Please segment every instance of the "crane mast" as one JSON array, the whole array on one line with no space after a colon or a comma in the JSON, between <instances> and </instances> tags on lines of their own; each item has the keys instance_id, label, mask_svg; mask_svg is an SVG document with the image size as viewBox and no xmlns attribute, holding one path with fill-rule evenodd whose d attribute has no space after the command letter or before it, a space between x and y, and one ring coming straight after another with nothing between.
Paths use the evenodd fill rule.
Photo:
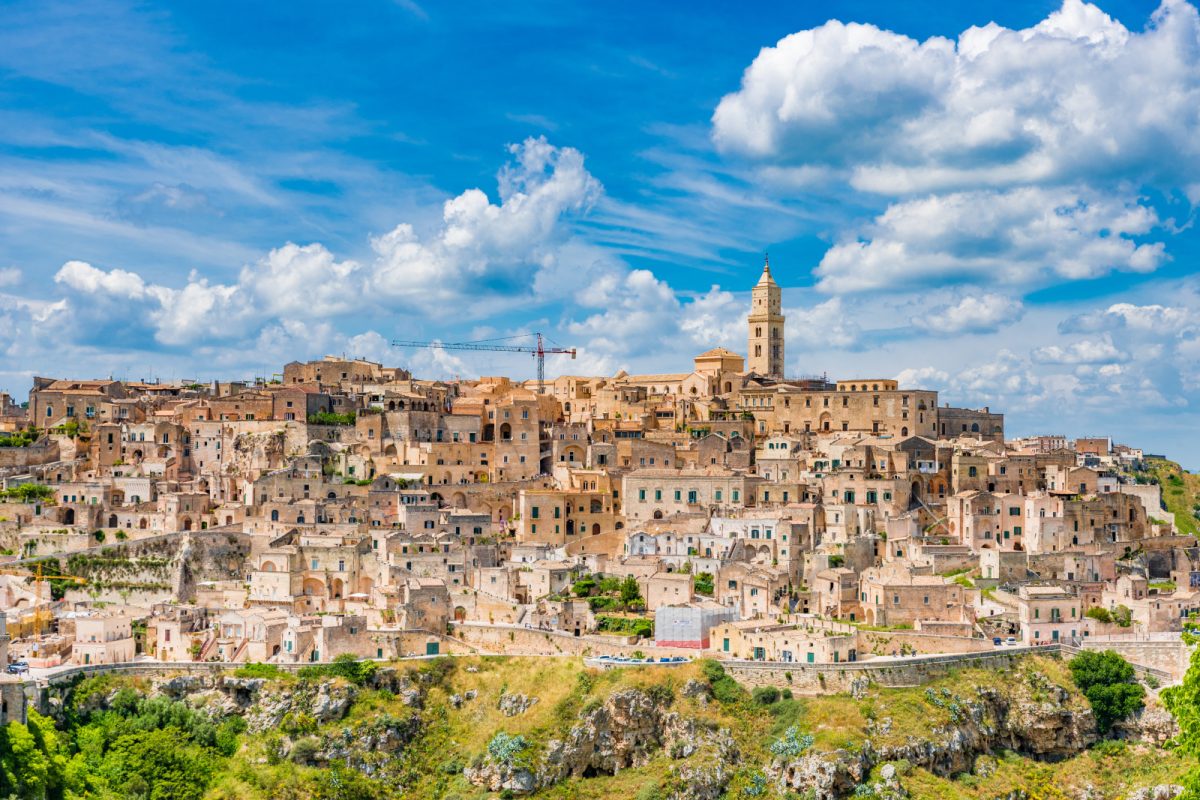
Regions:
<instances>
[{"instance_id":1,"label":"crane mast","mask_svg":"<svg viewBox=\"0 0 1200 800\"><path fill-rule=\"evenodd\" d=\"M535 332L536 345L530 346L493 344L487 341L446 343L434 341L393 340L391 344L396 347L495 352L530 353L537 361L537 376L538 394L544 394L545 371L544 370L545 355L566 354L575 360L577 353L577 348L547 347L542 332Z\"/></svg>"}]
</instances>

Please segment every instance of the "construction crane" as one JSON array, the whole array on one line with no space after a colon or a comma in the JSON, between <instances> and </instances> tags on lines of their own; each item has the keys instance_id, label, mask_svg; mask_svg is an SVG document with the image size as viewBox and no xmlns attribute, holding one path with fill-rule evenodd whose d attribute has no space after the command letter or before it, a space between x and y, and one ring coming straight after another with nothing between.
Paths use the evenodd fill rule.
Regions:
<instances>
[{"instance_id":1,"label":"construction crane","mask_svg":"<svg viewBox=\"0 0 1200 800\"><path fill-rule=\"evenodd\" d=\"M538 394L544 394L544 362L546 354L569 354L572 359L576 358L577 348L547 347L542 333L536 333L497 339L451 343L420 341L394 340L390 343L396 347L497 352L529 353L537 359L537 369ZM532 336L536 337L536 346L503 345L492 343L525 337Z\"/></svg>"},{"instance_id":2,"label":"construction crane","mask_svg":"<svg viewBox=\"0 0 1200 800\"><path fill-rule=\"evenodd\" d=\"M38 562L35 570L9 569L0 569L0 574L29 578L35 578L35 595L40 603L42 596L42 588L44 581L53 579L69 581L78 584L86 584L88 579L78 576L50 574L43 573L43 562ZM34 626L36 639L40 642L42 634L42 624L43 616L49 613L43 610L39 610L35 605L34 614Z\"/></svg>"}]
</instances>

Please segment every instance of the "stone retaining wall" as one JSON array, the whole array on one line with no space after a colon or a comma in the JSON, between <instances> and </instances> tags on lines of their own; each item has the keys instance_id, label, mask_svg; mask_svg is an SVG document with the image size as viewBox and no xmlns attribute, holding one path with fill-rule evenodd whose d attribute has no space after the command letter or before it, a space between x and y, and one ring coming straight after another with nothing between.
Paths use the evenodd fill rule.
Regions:
<instances>
[{"instance_id":1,"label":"stone retaining wall","mask_svg":"<svg viewBox=\"0 0 1200 800\"><path fill-rule=\"evenodd\" d=\"M953 670L965 667L1004 669L1012 667L1021 657L1037 653L1059 653L1059 645L1008 648L986 652L861 661L838 664L821 664L739 661L723 661L727 673L747 687L768 686L791 689L797 694L815 694L849 692L854 681L863 680L887 687L913 687L948 674Z\"/></svg>"}]
</instances>

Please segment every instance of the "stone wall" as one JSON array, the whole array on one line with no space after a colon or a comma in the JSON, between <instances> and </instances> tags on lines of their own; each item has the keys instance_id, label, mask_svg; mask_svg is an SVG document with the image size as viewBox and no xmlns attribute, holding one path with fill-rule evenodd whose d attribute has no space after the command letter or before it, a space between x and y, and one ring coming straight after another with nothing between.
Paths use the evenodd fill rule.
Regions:
<instances>
[{"instance_id":1,"label":"stone wall","mask_svg":"<svg viewBox=\"0 0 1200 800\"><path fill-rule=\"evenodd\" d=\"M931 634L912 631L876 631L859 629L857 633L858 644L857 648L860 655L899 655L904 653L921 654L935 654L989 652L995 649L991 639L948 635Z\"/></svg>"},{"instance_id":2,"label":"stone wall","mask_svg":"<svg viewBox=\"0 0 1200 800\"><path fill-rule=\"evenodd\" d=\"M1112 650L1136 666L1164 673L1175 681L1181 680L1189 665L1190 651L1180 638L1166 641L1123 639L1100 640L1094 639L1084 639L1080 645L1081 649L1099 651Z\"/></svg>"},{"instance_id":3,"label":"stone wall","mask_svg":"<svg viewBox=\"0 0 1200 800\"><path fill-rule=\"evenodd\" d=\"M856 679L888 687L913 687L948 674L953 670L965 667L1009 669L1023 656L1035 653L1058 653L1058 645L1041 646L1006 648L988 652L873 660L838 664L818 664L742 661L723 661L727 672L739 682L748 687L769 686L788 688L799 694L815 694L849 692Z\"/></svg>"},{"instance_id":4,"label":"stone wall","mask_svg":"<svg viewBox=\"0 0 1200 800\"><path fill-rule=\"evenodd\" d=\"M60 458L60 447L51 437L44 436L32 444L24 447L6 447L0 448L0 470L20 470L30 466L42 465L56 461Z\"/></svg>"},{"instance_id":5,"label":"stone wall","mask_svg":"<svg viewBox=\"0 0 1200 800\"><path fill-rule=\"evenodd\" d=\"M594 635L575 636L569 633L512 626L496 626L478 623L458 623L453 626L454 637L484 652L509 655L568 656L629 655L636 651L655 657L680 655L693 657L697 655L695 650L657 647L650 643L625 643L625 637Z\"/></svg>"}]
</instances>

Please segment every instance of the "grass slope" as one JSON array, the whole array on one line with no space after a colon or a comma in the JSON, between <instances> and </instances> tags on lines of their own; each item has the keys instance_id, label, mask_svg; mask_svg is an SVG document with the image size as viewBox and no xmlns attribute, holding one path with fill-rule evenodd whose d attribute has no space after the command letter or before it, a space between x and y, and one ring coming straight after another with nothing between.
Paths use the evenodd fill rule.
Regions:
<instances>
[{"instance_id":1,"label":"grass slope","mask_svg":"<svg viewBox=\"0 0 1200 800\"><path fill-rule=\"evenodd\" d=\"M873 689L861 701L844 694L782 700L766 708L745 700L724 704L713 701L704 709L678 692L689 678L701 678L697 664L673 669L629 668L601 672L585 669L579 660L508 657L457 658L450 678L429 690L424 712L425 733L409 747L404 758L404 797L467 800L495 797L464 780L461 769L486 750L488 741L500 730L525 736L537 751L550 739L564 735L584 711L621 688L667 686L675 692L674 710L728 727L738 742L744 760L726 797L740 797L752 774L770 761L768 746L793 724L815 736L815 750L861 747L869 720L892 719L891 731L875 740L901 743L910 737L923 737L951 720L948 708L930 703L927 689L967 694L977 685L1000 686L1020 678L1019 671L1036 670L1060 686L1072 687L1065 663L1050 657L1033 657L1012 672L968 668L918 689ZM900 764L902 782L914 798L992 798L1021 787L1040 799L1074 798L1089 783L1105 797L1123 796L1128 789L1178 780L1190 764L1189 758L1158 749L1108 745L1054 765L1006 754L984 759L983 774L946 779ZM207 799L290 797L289 789L309 767L268 763L266 737L248 738L226 772L208 794ZM539 792L537 798L584 800L619 797L646 800L661 797L674 763L667 754L658 754L647 766L611 775L569 780ZM387 693L366 691L343 721L324 726L326 731L349 730L384 713L403 714L407 710ZM498 709L499 697L505 692L537 697L539 702L519 716L507 717ZM454 710L448 696L475 690L477 697ZM1073 688L1070 703L1086 703Z\"/></svg>"},{"instance_id":2,"label":"grass slope","mask_svg":"<svg viewBox=\"0 0 1200 800\"><path fill-rule=\"evenodd\" d=\"M1197 518L1197 509L1200 505L1200 474L1186 472L1178 463L1162 459L1146 459L1146 472L1157 478L1162 490L1163 501L1168 511L1175 513L1176 525L1180 532L1186 535L1200 535L1200 522ZM1149 516L1154 516L1152 509Z\"/></svg>"}]
</instances>

